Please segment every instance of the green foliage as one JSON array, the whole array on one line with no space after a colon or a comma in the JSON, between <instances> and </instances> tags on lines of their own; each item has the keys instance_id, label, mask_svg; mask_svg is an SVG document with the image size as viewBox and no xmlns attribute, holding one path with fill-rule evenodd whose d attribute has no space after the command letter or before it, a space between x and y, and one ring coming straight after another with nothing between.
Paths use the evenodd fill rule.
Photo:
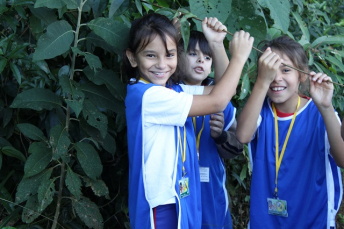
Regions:
<instances>
[{"instance_id":1,"label":"green foliage","mask_svg":"<svg viewBox=\"0 0 344 229\"><path fill-rule=\"evenodd\" d=\"M130 22L144 14L154 11L165 15L171 19L178 16L180 20L182 37L187 45L191 29L201 30L200 21L205 17L216 17L225 24L231 33L242 28L255 37L255 45L264 40L287 34L300 43L307 52L311 69L326 72L335 82L343 84L344 26L343 14L344 4L342 0L317 1L233 0L229 1L207 0L170 0L124 1L102 0L23 0L12 1L0 0L0 200L0 228L130 228L127 203L128 169L124 97L126 93L125 76L122 71L121 58L122 51L127 45ZM234 228L245 228L248 222L250 177L251 170L246 148L244 154L227 162L228 191L231 197L231 210ZM245 66L237 94L232 101L240 112L250 93L255 80L256 70L256 52L252 51L250 58ZM344 115L344 104L343 87L335 86L333 103L339 114ZM231 39L229 34L225 40L226 47ZM342 226L343 216L338 215Z\"/></svg>"}]
</instances>

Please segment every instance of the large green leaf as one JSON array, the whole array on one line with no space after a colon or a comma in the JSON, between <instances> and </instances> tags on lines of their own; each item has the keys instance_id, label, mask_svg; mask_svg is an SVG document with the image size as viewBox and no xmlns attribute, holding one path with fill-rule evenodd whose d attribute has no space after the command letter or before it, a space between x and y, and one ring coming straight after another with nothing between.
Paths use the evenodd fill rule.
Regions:
<instances>
[{"instance_id":1,"label":"large green leaf","mask_svg":"<svg viewBox=\"0 0 344 229\"><path fill-rule=\"evenodd\" d=\"M239 100L243 100L247 96L250 89L250 83L249 78L247 73L245 73L242 79L241 84L241 91L240 95Z\"/></svg>"},{"instance_id":2,"label":"large green leaf","mask_svg":"<svg viewBox=\"0 0 344 229\"><path fill-rule=\"evenodd\" d=\"M89 99L90 100L99 107L111 110L117 113L124 113L124 108L125 110L124 104L123 102L118 100L114 97L112 95L109 91L105 86L99 86L89 83L81 86L81 89Z\"/></svg>"},{"instance_id":3,"label":"large green leaf","mask_svg":"<svg viewBox=\"0 0 344 229\"><path fill-rule=\"evenodd\" d=\"M81 55L79 56L84 56L90 68L95 72L101 69L102 68L102 64L98 56L96 56L90 53L86 53L79 50L78 48L72 47L72 51L76 54Z\"/></svg>"},{"instance_id":4,"label":"large green leaf","mask_svg":"<svg viewBox=\"0 0 344 229\"><path fill-rule=\"evenodd\" d=\"M12 103L11 108L27 108L39 111L44 109L51 110L57 107L62 105L61 102L60 98L51 91L47 89L37 88L33 88L26 91L23 91L21 94L17 95Z\"/></svg>"},{"instance_id":5,"label":"large green leaf","mask_svg":"<svg viewBox=\"0 0 344 229\"><path fill-rule=\"evenodd\" d=\"M34 195L37 194L37 187L44 181L49 179L51 175L52 171L52 167L32 177L27 178L23 178L20 182L17 188L16 196L15 201L16 203L20 203L29 199L30 194Z\"/></svg>"},{"instance_id":6,"label":"large green leaf","mask_svg":"<svg viewBox=\"0 0 344 229\"><path fill-rule=\"evenodd\" d=\"M37 195L32 195L34 196L30 196L26 204L24 210L23 208L22 217L22 221L26 223L31 223L37 218L40 216L40 212L38 210L38 205Z\"/></svg>"},{"instance_id":7,"label":"large green leaf","mask_svg":"<svg viewBox=\"0 0 344 229\"><path fill-rule=\"evenodd\" d=\"M80 116L79 115L82 110L83 104L85 97L84 93L77 87L74 85L75 83L74 81L69 79L68 76L64 75L60 76L60 84L65 94L70 94L71 98L68 97L68 95L66 95L65 102L71 107L75 113L76 117Z\"/></svg>"},{"instance_id":8,"label":"large green leaf","mask_svg":"<svg viewBox=\"0 0 344 229\"><path fill-rule=\"evenodd\" d=\"M22 75L19 69L16 64L15 64L12 62L9 63L9 64L13 74L19 85L20 83L21 85L22 79Z\"/></svg>"},{"instance_id":9,"label":"large green leaf","mask_svg":"<svg viewBox=\"0 0 344 229\"><path fill-rule=\"evenodd\" d=\"M249 34L255 38L255 44L259 43L259 41L266 39L267 30L267 26L264 15L259 5L255 3L250 0L232 0L232 11L230 15L229 19L226 23L228 24L228 30L233 32L241 29L245 31L251 33Z\"/></svg>"},{"instance_id":10,"label":"large green leaf","mask_svg":"<svg viewBox=\"0 0 344 229\"><path fill-rule=\"evenodd\" d=\"M40 31L43 29L41 23L43 22L47 25L48 25L56 21L57 20L57 16L53 10L43 7L39 8L35 8L31 5L28 6L31 12L34 16L31 16L30 19L30 26L34 26L34 23L32 23L33 18L37 17L38 18L40 23L38 24L33 28L30 29L32 30ZM36 19L35 21L37 21Z\"/></svg>"},{"instance_id":11,"label":"large green leaf","mask_svg":"<svg viewBox=\"0 0 344 229\"><path fill-rule=\"evenodd\" d=\"M73 206L75 210L75 211L81 220L85 223L88 228L97 228L95 229L103 228L103 219L96 204L85 197L84 197L79 200L73 199Z\"/></svg>"},{"instance_id":12,"label":"large green leaf","mask_svg":"<svg viewBox=\"0 0 344 229\"><path fill-rule=\"evenodd\" d=\"M38 201L39 205L38 207L38 211L41 212L49 205L50 205L53 200L53 197L55 193L55 183L56 177L55 179L51 179L43 181L39 187L38 190Z\"/></svg>"},{"instance_id":13,"label":"large green leaf","mask_svg":"<svg viewBox=\"0 0 344 229\"><path fill-rule=\"evenodd\" d=\"M58 160L60 157L67 154L69 146L71 142L69 138L69 135L65 128L60 125L57 125L53 127L50 132L50 143L52 147L52 155L54 160Z\"/></svg>"},{"instance_id":14,"label":"large green leaf","mask_svg":"<svg viewBox=\"0 0 344 229\"><path fill-rule=\"evenodd\" d=\"M267 8L269 9L271 18L275 21L274 27L281 29L285 34L288 30L288 29L290 22L289 15L290 17L290 5L289 1L285 1L267 0L258 0L258 2L262 7Z\"/></svg>"},{"instance_id":15,"label":"large green leaf","mask_svg":"<svg viewBox=\"0 0 344 229\"><path fill-rule=\"evenodd\" d=\"M80 199L82 194L81 191L81 181L78 175L72 171L70 167L68 166L67 170L66 181L65 179L66 185L68 189L72 194L78 201Z\"/></svg>"},{"instance_id":16,"label":"large green leaf","mask_svg":"<svg viewBox=\"0 0 344 229\"><path fill-rule=\"evenodd\" d=\"M37 127L29 123L20 123L22 124L17 124L17 126L22 133L27 137L33 140L42 141L46 141L47 139L42 131Z\"/></svg>"},{"instance_id":17,"label":"large green leaf","mask_svg":"<svg viewBox=\"0 0 344 229\"><path fill-rule=\"evenodd\" d=\"M109 199L109 192L108 188L103 180L93 180L86 177L84 177L84 181L86 182L86 187L91 187L95 195L101 197L101 196L105 196L105 198Z\"/></svg>"},{"instance_id":18,"label":"large green leaf","mask_svg":"<svg viewBox=\"0 0 344 229\"><path fill-rule=\"evenodd\" d=\"M62 21L57 21L49 25L47 29L47 32L40 37L37 43L37 47L33 56L33 60L40 60L53 58L64 53L70 49L70 46L74 38L74 34L72 28L67 21L61 20Z\"/></svg>"},{"instance_id":19,"label":"large green leaf","mask_svg":"<svg viewBox=\"0 0 344 229\"><path fill-rule=\"evenodd\" d=\"M100 17L98 18L93 20L88 23L88 25L97 35L101 37L109 44L115 48L117 54L120 54L127 45L126 43L128 39L129 29L124 23L110 18L104 18Z\"/></svg>"},{"instance_id":20,"label":"large green leaf","mask_svg":"<svg viewBox=\"0 0 344 229\"><path fill-rule=\"evenodd\" d=\"M34 7L37 8L41 7L45 7L49 8L54 9L62 8L65 4L66 5L63 0L36 0Z\"/></svg>"},{"instance_id":21,"label":"large green leaf","mask_svg":"<svg viewBox=\"0 0 344 229\"><path fill-rule=\"evenodd\" d=\"M77 151L77 157L84 171L87 175L88 176L94 180L95 180L101 175L102 171L102 165L98 154L93 147L93 146L87 143L81 142L79 142L75 144L75 148Z\"/></svg>"},{"instance_id":22,"label":"large green leaf","mask_svg":"<svg viewBox=\"0 0 344 229\"><path fill-rule=\"evenodd\" d=\"M52 155L51 148L45 147L41 147L37 144L32 144L29 149L29 151L31 154L27 160L24 167L24 174L25 172L24 178L30 177L35 175L39 173L45 169L52 159Z\"/></svg>"},{"instance_id":23,"label":"large green leaf","mask_svg":"<svg viewBox=\"0 0 344 229\"><path fill-rule=\"evenodd\" d=\"M231 11L232 0L219 1L199 0L190 0L189 2L190 6L190 10L192 14L196 15L199 19L203 20L206 17L216 17L220 22L224 23L227 19ZM197 26L198 31L202 31L201 24L199 21L195 21Z\"/></svg>"},{"instance_id":24,"label":"large green leaf","mask_svg":"<svg viewBox=\"0 0 344 229\"><path fill-rule=\"evenodd\" d=\"M1 148L0 148L2 152L3 153L8 156L16 158L22 161L23 162L27 161L26 160L25 156L19 151L13 147L11 146L5 146Z\"/></svg>"},{"instance_id":25,"label":"large green leaf","mask_svg":"<svg viewBox=\"0 0 344 229\"><path fill-rule=\"evenodd\" d=\"M85 100L84 105L83 111L82 112L84 117L88 124L98 129L103 137L104 139L107 133L107 127L108 121L107 116L100 112L96 106L91 102L89 100Z\"/></svg>"},{"instance_id":26,"label":"large green leaf","mask_svg":"<svg viewBox=\"0 0 344 229\"><path fill-rule=\"evenodd\" d=\"M297 22L302 32L302 33L307 41L309 42L310 40L310 34L306 23L304 22L299 14L300 13L295 12L291 12L293 16Z\"/></svg>"},{"instance_id":27,"label":"large green leaf","mask_svg":"<svg viewBox=\"0 0 344 229\"><path fill-rule=\"evenodd\" d=\"M344 36L342 35L339 35L335 36L325 36L319 37L312 43L312 47L317 47L318 45L333 44L343 44L344 42Z\"/></svg>"},{"instance_id":28,"label":"large green leaf","mask_svg":"<svg viewBox=\"0 0 344 229\"><path fill-rule=\"evenodd\" d=\"M124 101L124 99L126 95L126 86L120 79L114 71L106 69L104 69L98 72L94 73L94 72L89 70L89 68L85 68L84 71L85 75L92 81L97 85L101 85L105 84L108 89L113 96L118 99Z\"/></svg>"}]
</instances>

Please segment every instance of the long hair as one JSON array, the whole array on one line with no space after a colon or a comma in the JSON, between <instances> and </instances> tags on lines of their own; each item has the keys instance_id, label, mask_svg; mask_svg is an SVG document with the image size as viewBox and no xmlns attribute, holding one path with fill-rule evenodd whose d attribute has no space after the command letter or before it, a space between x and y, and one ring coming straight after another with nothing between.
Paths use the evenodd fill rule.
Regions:
<instances>
[{"instance_id":1,"label":"long hair","mask_svg":"<svg viewBox=\"0 0 344 229\"><path fill-rule=\"evenodd\" d=\"M160 36L163 41L165 45L166 52L169 53L167 49L167 38L173 39L171 40L175 42L177 49L177 59L179 55L178 40L178 35L176 30L174 26L170 20L166 16L155 13L151 13L133 21L130 31L128 45L127 49L122 53L124 67L127 75L128 83L132 77L136 79L135 83L137 83L140 77L139 71L137 67L133 68L130 63L126 55L125 51L129 50L135 55L139 52L143 50L156 36ZM180 75L174 73L168 81L168 85L173 80L174 82L178 82L178 79L174 79L175 75ZM177 66L176 72L180 71L178 65Z\"/></svg>"}]
</instances>

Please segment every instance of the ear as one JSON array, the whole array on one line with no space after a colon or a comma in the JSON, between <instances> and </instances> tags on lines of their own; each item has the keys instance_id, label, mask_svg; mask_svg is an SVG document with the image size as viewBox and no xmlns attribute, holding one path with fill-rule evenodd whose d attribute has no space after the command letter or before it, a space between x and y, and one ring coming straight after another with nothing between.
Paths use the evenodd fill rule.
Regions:
<instances>
[{"instance_id":1,"label":"ear","mask_svg":"<svg viewBox=\"0 0 344 229\"><path fill-rule=\"evenodd\" d=\"M300 73L300 82L302 83L306 81L308 77L305 73Z\"/></svg>"},{"instance_id":2,"label":"ear","mask_svg":"<svg viewBox=\"0 0 344 229\"><path fill-rule=\"evenodd\" d=\"M126 55L130 63L133 68L137 67L137 64L135 56L128 48L126 51Z\"/></svg>"}]
</instances>

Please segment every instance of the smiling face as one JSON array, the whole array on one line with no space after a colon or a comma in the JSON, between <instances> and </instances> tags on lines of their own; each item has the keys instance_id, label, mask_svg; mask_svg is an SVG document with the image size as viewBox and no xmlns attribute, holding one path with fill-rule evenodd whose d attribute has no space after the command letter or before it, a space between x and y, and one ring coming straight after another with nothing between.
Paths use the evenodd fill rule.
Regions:
<instances>
[{"instance_id":1,"label":"smiling face","mask_svg":"<svg viewBox=\"0 0 344 229\"><path fill-rule=\"evenodd\" d=\"M150 82L158 85L165 86L167 81L176 70L177 66L177 47L175 42L171 38L167 36L166 42L166 46L162 39L159 35L156 35L154 39L150 42L141 50L135 55L130 51L128 49L126 53L131 65L133 68L138 67L139 73L141 77Z\"/></svg>"},{"instance_id":2,"label":"smiling face","mask_svg":"<svg viewBox=\"0 0 344 229\"><path fill-rule=\"evenodd\" d=\"M298 90L300 83L302 79L299 72L289 67L285 66L281 64L277 72L276 76L274 80L270 85L267 95L273 102L278 110L288 113L294 113L298 98ZM283 63L293 67L296 67L290 59L285 55L281 52L277 50L271 50L278 54L284 61Z\"/></svg>"},{"instance_id":3,"label":"smiling face","mask_svg":"<svg viewBox=\"0 0 344 229\"><path fill-rule=\"evenodd\" d=\"M209 55L204 54L201 50L198 43L197 43L194 50L189 50L186 55L187 64L185 77L184 82L189 85L201 85L202 81L209 75L211 71L212 59Z\"/></svg>"}]
</instances>

